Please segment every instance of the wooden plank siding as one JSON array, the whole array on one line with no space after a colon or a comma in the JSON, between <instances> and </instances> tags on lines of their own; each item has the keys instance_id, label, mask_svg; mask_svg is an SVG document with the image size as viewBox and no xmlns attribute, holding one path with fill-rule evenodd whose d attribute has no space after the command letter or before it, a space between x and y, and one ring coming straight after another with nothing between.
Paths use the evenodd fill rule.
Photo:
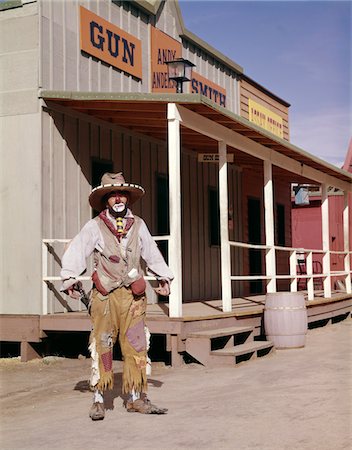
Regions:
<instances>
[{"instance_id":1,"label":"wooden plank siding","mask_svg":"<svg viewBox=\"0 0 352 450\"><path fill-rule=\"evenodd\" d=\"M128 2L122 2L118 5L111 2L93 0L81 2L74 0L70 2L44 2L42 6L41 75L42 89L100 92L148 92L150 87L150 25L154 25L175 39L182 41L184 57L194 62L198 73L226 89L226 108L237 113L240 107L242 116L248 117L248 99L246 108L245 103L249 96L284 117L286 139L288 139L288 122L287 109L246 82L241 81L241 102L238 96L238 75L216 60L214 56L184 39L180 39L175 7L171 2L166 2L160 15L155 18L148 16ZM92 185L92 159L112 161L114 171L123 171L126 179L141 184L147 190L144 198L134 206L134 212L142 216L153 234L157 235L157 175L167 176L168 158L165 143L126 130L116 116L116 125L81 114L53 111L49 117L43 112L43 128L49 126L51 133L43 132L43 176L45 188L43 192L43 238L71 238L92 215L87 201ZM220 248L209 244L209 186L218 189L218 165L198 163L196 154L184 149L182 156L182 182L183 292L184 300L215 299L221 297L220 270ZM142 62L143 81L139 80L125 73L81 52L79 46L79 4L142 40ZM246 191L242 184L242 173L233 165L229 165L229 205L232 216L230 239L242 240L243 231L246 227L242 212L242 192ZM241 261L247 252L241 249L231 248L233 275L243 270ZM242 283L232 283L233 295L242 295ZM59 269L57 262L51 262L49 270L57 274ZM63 245L57 246L59 254L63 253Z\"/></svg>"},{"instance_id":2,"label":"wooden plank siding","mask_svg":"<svg viewBox=\"0 0 352 450\"><path fill-rule=\"evenodd\" d=\"M283 138L289 141L289 124L288 107L284 105L267 94L246 80L242 79L240 82L240 113L244 118L249 119L249 115L248 100L252 99L263 106L272 111L283 119Z\"/></svg>"},{"instance_id":3,"label":"wooden plank siding","mask_svg":"<svg viewBox=\"0 0 352 450\"><path fill-rule=\"evenodd\" d=\"M237 84L238 82L236 73L231 71L227 68L219 63L211 56L191 43L184 41L183 44L183 54L185 58L193 62L195 65L194 71L205 78L220 86L226 90L226 108L234 113L238 113L238 108L239 102ZM191 83L186 83L185 88L190 92L192 92Z\"/></svg>"},{"instance_id":4,"label":"wooden plank siding","mask_svg":"<svg viewBox=\"0 0 352 450\"><path fill-rule=\"evenodd\" d=\"M145 136L134 134L115 125L93 119L81 114L47 109L42 113L43 129L42 139L43 153L42 175L45 186L42 197L43 215L43 239L71 239L91 217L91 210L88 200L92 184L92 160L113 161L113 171L123 171L126 180L140 184L145 188L146 194L141 201L136 203L133 208L134 213L143 217L153 235L157 235L156 175L161 174L167 175L167 151L164 143L151 140ZM59 260L49 255L48 275L58 276L60 269ZM54 245L55 251L60 259L65 247L59 243ZM50 301L56 306L52 312L62 311L62 308L52 295ZM68 301L71 307L77 310L77 302ZM92 268L90 264L88 274ZM58 282L55 286L60 287Z\"/></svg>"},{"instance_id":5,"label":"wooden plank siding","mask_svg":"<svg viewBox=\"0 0 352 450\"><path fill-rule=\"evenodd\" d=\"M263 169L259 167L254 168L243 168L243 184L242 186L244 194L242 198L243 221L242 221L244 233L243 232L244 242L249 243L248 212L248 198L258 199L260 203L261 244L265 244L264 206L263 191ZM273 173L274 201L275 244L277 241L277 223L276 208L278 204L283 205L285 213L285 246L290 247L292 243L291 226L290 184L281 179L274 168ZM276 266L277 274L289 274L289 253L285 251L276 251ZM247 249L243 251L243 272L238 272L237 275L251 275L249 269L249 252ZM289 280L277 280L277 291L289 290ZM265 274L265 251L261 250L262 269L262 273ZM243 283L244 295L249 295L249 282Z\"/></svg>"},{"instance_id":6,"label":"wooden plank siding","mask_svg":"<svg viewBox=\"0 0 352 450\"><path fill-rule=\"evenodd\" d=\"M40 76L42 89L93 92L150 92L150 25L156 26L173 38L182 42L182 53L184 57L194 62L196 72L226 89L226 108L238 114L239 100L237 86L237 74L221 63L217 61L215 57L195 45L180 38L178 22L175 18L176 11L173 2L166 2L163 7L162 13L156 17L155 22L153 17L136 8L129 2L122 2L119 6L110 1L83 1L73 0L69 2L41 2L41 53ZM79 43L79 5L87 8L94 13L140 39L142 43L142 81L120 70L112 67L81 51ZM186 83L185 89L191 90L191 83Z\"/></svg>"},{"instance_id":7,"label":"wooden plank siding","mask_svg":"<svg viewBox=\"0 0 352 450\"><path fill-rule=\"evenodd\" d=\"M149 27L147 17L144 13L125 2L119 7L110 1L83 1L73 0L69 2L63 1L41 2L42 22L40 75L42 82L41 88L55 90L65 90L99 92L149 92L149 85L148 81L150 52L148 43L149 39ZM79 4L101 17L140 39L143 43L142 68L143 80L139 80L118 69L111 67L93 57L82 53L79 47Z\"/></svg>"},{"instance_id":8,"label":"wooden plank siding","mask_svg":"<svg viewBox=\"0 0 352 450\"><path fill-rule=\"evenodd\" d=\"M160 185L164 189L168 174L167 129L166 105L151 95L151 25L156 27L181 43L183 56L196 64L195 72L226 89L226 109L248 119L248 98L252 99L282 117L284 122L284 139L289 140L288 104L243 74L216 51L184 29L177 5L173 1L161 2L158 13L149 15L134 2L104 0L24 1L20 7L2 11L0 49L3 61L4 73L0 103L4 124L1 142L6 150L7 169L4 173L3 210L10 209L21 188L12 182L14 172L26 180L31 202L23 206L26 217L32 218L27 225L27 233L22 240L21 226L4 216L5 252L8 256L3 278L4 297L12 300L2 305L1 312L21 314L41 314L46 292L42 287L42 239L71 239L92 216L88 200L93 184L92 161L111 164L114 172L123 171L127 181L141 184L147 193L133 208L134 213L143 217L154 236L160 233L160 215L166 196L160 195ZM290 181L321 182L348 190L350 180L343 174L303 152L271 140L219 108L195 97L179 107L183 114L199 113L199 126L204 118L209 118L215 131L221 124L238 131L231 139L235 162L228 164L229 226L229 240L248 242L248 197L259 198L261 202L261 221L264 225L262 156L273 163L274 203L284 206L285 226L285 246L291 246ZM183 277L183 302L221 299L220 246L210 244L210 215L218 214L209 202L209 188L218 189L219 169L217 164L197 162L197 152L217 152L217 142L212 138L187 128L185 122L181 127L182 152L181 159L182 221ZM83 52L80 48L80 5L142 41L142 81ZM249 271L248 250L231 247L231 274L246 275ZM48 255L48 276L58 276L64 243L55 243L53 255ZM287 254L279 250L276 254L277 273L288 273ZM247 295L249 283L232 282L232 297ZM63 311L55 292L49 292L49 313ZM91 101L108 92L106 99L94 105L82 100L89 91ZM133 94L124 101L113 99L113 93ZM79 309L78 302L69 300L65 309ZM288 282L278 280L278 291L288 287ZM104 109L115 101L121 108ZM43 93L57 90L57 98ZM264 243L264 228L262 224L260 242ZM294 170L291 176L284 175L285 170ZM265 260L263 251L262 269L265 274ZM60 281L54 281L54 287L59 290ZM15 250L11 243L18 240ZM90 275L91 263L85 275Z\"/></svg>"},{"instance_id":9,"label":"wooden plank siding","mask_svg":"<svg viewBox=\"0 0 352 450\"><path fill-rule=\"evenodd\" d=\"M210 214L217 214L216 209L209 202L209 187L218 190L218 165L211 163L199 163L197 159L197 153L184 150L182 154L182 235L183 267L183 292L184 300L215 299L221 298L220 255L220 246L210 246ZM240 198L242 193L241 184L241 173L235 165L229 165L229 204L235 218L234 228L230 232L230 239L241 239L242 234L241 219L242 215ZM232 249L232 262L235 270L239 270L240 262L240 252L236 249ZM233 290L233 295L239 295L240 289Z\"/></svg>"},{"instance_id":10,"label":"wooden plank siding","mask_svg":"<svg viewBox=\"0 0 352 450\"><path fill-rule=\"evenodd\" d=\"M114 171L123 171L126 180L140 184L146 189L146 195L133 208L134 213L143 217L153 235L158 235L157 222L158 209L164 205L157 205L157 174L167 177L168 165L166 144L132 132L116 125L101 121L82 114L48 109L43 112L43 176L47 187L43 192L43 238L60 239L71 239L91 217L91 212L88 202L92 181L92 159L112 160ZM211 209L208 196L209 186L218 190L218 164L198 163L196 152L182 149L182 215L184 300L216 299L221 297L220 272L220 246L210 246L209 216ZM229 237L240 241L242 235L241 214L241 173L235 165L229 165L229 203L234 225ZM59 262L50 257L49 271L50 275L59 275ZM237 270L240 266L240 250L232 248L233 262ZM60 258L64 250L63 244L56 244L55 248ZM69 303L74 310L77 305ZM52 296L53 304L58 304ZM238 289L233 294L239 295Z\"/></svg>"}]
</instances>

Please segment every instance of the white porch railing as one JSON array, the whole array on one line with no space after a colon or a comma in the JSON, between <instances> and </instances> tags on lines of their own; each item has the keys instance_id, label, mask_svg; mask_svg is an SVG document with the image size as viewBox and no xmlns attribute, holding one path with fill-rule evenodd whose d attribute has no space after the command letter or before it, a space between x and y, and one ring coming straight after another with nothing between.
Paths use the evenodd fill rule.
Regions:
<instances>
[{"instance_id":1,"label":"white porch railing","mask_svg":"<svg viewBox=\"0 0 352 450\"><path fill-rule=\"evenodd\" d=\"M331 287L331 279L338 276L343 278L345 282L346 293L352 293L351 286L351 262L352 251L334 251L324 252L323 250L298 248L278 246L271 246L255 244L249 244L241 242L229 241L230 247L244 248L249 249L262 250L268 253L268 250L283 251L289 253L289 274L279 274L269 275L265 274L257 275L231 275L228 281L231 289L231 281L239 281L243 282L260 280L273 281L276 286L276 280L290 280L290 292L297 292L299 280L307 280L307 288L308 300L314 300L316 290L314 284L314 279L328 279ZM43 282L42 297L42 310L44 315L52 312L53 308L49 308L48 300L49 298L49 290L53 291L56 296L61 298L65 313L70 309L65 306L65 294L62 294L54 288L53 282L59 282L61 277L48 274L48 254L53 253L57 263L60 264L60 259L54 251L53 246L56 243L66 244L71 241L68 239L44 239L42 242L42 278ZM344 270L332 271L324 273L313 273L313 255L318 254L324 256L326 253L343 256L344 260ZM298 255L305 254L306 274L299 273L297 262ZM170 236L155 236L154 241L167 241L169 244ZM326 291L326 283L323 283L324 287L324 298L331 297L331 289ZM87 282L92 279L88 276L81 276L76 279ZM145 276L145 280L155 280L155 278L150 276ZM82 306L79 302L78 311L82 310Z\"/></svg>"},{"instance_id":2,"label":"white porch railing","mask_svg":"<svg viewBox=\"0 0 352 450\"><path fill-rule=\"evenodd\" d=\"M307 279L307 286L308 300L314 300L314 278L328 280L328 283L323 283L324 287L324 297L327 298L331 296L331 278L339 276L344 277L346 293L352 293L351 284L351 267L350 260L352 253L351 251L325 251L317 249L309 249L278 246L273 246L254 244L249 244L233 241L229 241L229 246L234 247L251 249L264 250L267 252L270 250L290 252L289 263L290 273L286 275L279 274L269 275L231 275L230 280L233 281L274 280L276 285L276 280L285 279L290 280L290 292L297 292L299 279ZM326 254L331 255L333 254L344 255L344 271L333 271L317 273L313 271L313 254L320 254L324 257ZM306 274L302 274L297 271L298 263L297 265L298 255L305 254Z\"/></svg>"},{"instance_id":3,"label":"white porch railing","mask_svg":"<svg viewBox=\"0 0 352 450\"><path fill-rule=\"evenodd\" d=\"M52 253L57 263L61 268L61 260L55 251L53 245L56 243L66 244L70 242L70 239L42 239L42 283L43 281L42 290L42 314L45 315L52 312L53 308L49 308L49 291L51 290L61 303L63 307L63 312L69 312L69 307L66 298L66 294L61 293L54 288L53 282L61 282L61 277L57 275L50 275L48 272L48 259L49 253ZM168 242L168 253L169 251L169 244L170 236L166 235L164 236L153 236L154 241L164 241ZM81 276L76 278L79 281L91 282L91 276ZM143 277L149 281L155 281L157 278L147 275ZM78 306L78 311L82 311L82 305L79 301Z\"/></svg>"}]
</instances>

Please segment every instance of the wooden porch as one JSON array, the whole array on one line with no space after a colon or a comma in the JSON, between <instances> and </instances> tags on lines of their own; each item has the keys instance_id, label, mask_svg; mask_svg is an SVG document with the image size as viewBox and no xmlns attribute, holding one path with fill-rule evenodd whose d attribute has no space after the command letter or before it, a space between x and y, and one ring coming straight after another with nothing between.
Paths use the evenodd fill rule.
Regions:
<instances>
[{"instance_id":1,"label":"wooden porch","mask_svg":"<svg viewBox=\"0 0 352 450\"><path fill-rule=\"evenodd\" d=\"M265 339L265 332L263 324L265 301L265 295L236 298L232 299L232 312L222 312L222 300L207 300L183 303L183 316L179 318L169 317L169 303L148 304L147 313L147 324L151 333L166 335L167 346L166 350L171 352L171 364L176 367L183 363L183 356L191 347L189 343L192 338L208 339L208 345L212 338L218 338L226 336L233 336L236 342L236 334L250 334L251 340L239 348L255 357L256 353L272 346L262 344ZM40 343L46 336L46 332L87 332L91 330L91 322L87 311L62 313L42 315L0 315L0 341L21 342L21 360L25 361L39 356L32 347L31 343ZM352 295L341 291L333 291L331 298L324 298L324 293L317 291L314 300L306 300L309 327L313 327L320 323L324 325L339 317L346 317L352 313ZM218 359L220 365L227 360Z\"/></svg>"}]
</instances>

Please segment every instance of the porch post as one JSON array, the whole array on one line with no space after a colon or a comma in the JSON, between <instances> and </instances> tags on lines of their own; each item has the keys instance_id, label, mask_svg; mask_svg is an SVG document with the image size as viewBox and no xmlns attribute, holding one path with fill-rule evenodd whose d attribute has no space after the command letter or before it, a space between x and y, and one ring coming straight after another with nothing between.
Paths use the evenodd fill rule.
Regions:
<instances>
[{"instance_id":1,"label":"porch post","mask_svg":"<svg viewBox=\"0 0 352 450\"><path fill-rule=\"evenodd\" d=\"M273 195L272 168L272 163L268 160L264 160L264 197L265 219L265 230L266 246L271 247L266 250L266 276L272 277L276 277L276 263L275 259L274 236L274 218ZM267 292L270 293L276 292L276 278L271 278L267 280Z\"/></svg>"},{"instance_id":2,"label":"porch post","mask_svg":"<svg viewBox=\"0 0 352 450\"><path fill-rule=\"evenodd\" d=\"M168 103L168 157L169 179L169 202L170 226L169 253L169 265L175 277L172 283L169 299L169 317L182 317L182 255L181 232L181 162L180 139L180 120L176 105L173 103Z\"/></svg>"},{"instance_id":3,"label":"porch post","mask_svg":"<svg viewBox=\"0 0 352 450\"><path fill-rule=\"evenodd\" d=\"M348 204L349 193L344 190L344 199L343 222L344 244L344 251L348 253L344 256L344 271L348 272L345 278L346 292L348 293L352 293L351 284L351 274L350 272L351 268L350 259L349 248L350 244L349 239L349 202Z\"/></svg>"},{"instance_id":4,"label":"porch post","mask_svg":"<svg viewBox=\"0 0 352 450\"><path fill-rule=\"evenodd\" d=\"M290 276L294 278L291 278L290 287L290 291L293 292L297 292L298 283L297 282L297 252L298 251L294 250L290 252L289 262L290 264Z\"/></svg>"},{"instance_id":5,"label":"porch post","mask_svg":"<svg viewBox=\"0 0 352 450\"><path fill-rule=\"evenodd\" d=\"M219 195L220 217L220 228L221 250L221 275L222 297L222 308L224 312L231 312L232 308L231 275L231 262L228 227L228 187L227 164L227 150L226 143L222 141L218 141L219 159Z\"/></svg>"},{"instance_id":6,"label":"porch post","mask_svg":"<svg viewBox=\"0 0 352 450\"><path fill-rule=\"evenodd\" d=\"M48 248L46 245L46 243L42 242L42 295L42 315L44 315L48 314L48 286L44 280L48 275Z\"/></svg>"},{"instance_id":7,"label":"porch post","mask_svg":"<svg viewBox=\"0 0 352 450\"><path fill-rule=\"evenodd\" d=\"M324 297L327 298L331 297L331 277L330 254L330 249L329 226L329 210L327 190L327 186L324 182L321 187L322 187L322 202L321 206L322 222L322 240L323 260L323 273L327 275L324 279Z\"/></svg>"}]
</instances>

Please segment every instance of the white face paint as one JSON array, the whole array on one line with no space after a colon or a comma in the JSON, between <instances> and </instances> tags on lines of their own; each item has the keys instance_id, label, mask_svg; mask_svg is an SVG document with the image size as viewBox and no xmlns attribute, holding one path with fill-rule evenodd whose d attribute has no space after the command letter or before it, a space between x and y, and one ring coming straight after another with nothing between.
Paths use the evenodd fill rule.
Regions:
<instances>
[{"instance_id":1,"label":"white face paint","mask_svg":"<svg viewBox=\"0 0 352 450\"><path fill-rule=\"evenodd\" d=\"M115 203L112 207L113 211L118 212L116 213L122 212L125 208L126 207L125 203Z\"/></svg>"}]
</instances>

